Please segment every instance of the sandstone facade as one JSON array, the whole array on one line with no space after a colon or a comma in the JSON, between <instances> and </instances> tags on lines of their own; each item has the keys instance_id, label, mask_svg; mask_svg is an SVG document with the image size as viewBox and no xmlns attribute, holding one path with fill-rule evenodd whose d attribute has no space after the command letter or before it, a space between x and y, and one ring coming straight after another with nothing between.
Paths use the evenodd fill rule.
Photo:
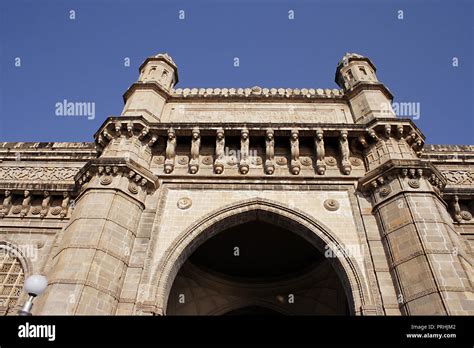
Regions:
<instances>
[{"instance_id":1,"label":"sandstone facade","mask_svg":"<svg viewBox=\"0 0 474 348\"><path fill-rule=\"evenodd\" d=\"M14 315L27 296L20 290L26 276L40 272L49 278L48 290L34 302L33 314L93 314L116 315L221 314L257 306L285 314L417 315L474 315L473 272L474 226L474 146L424 145L425 137L410 119L397 118L390 106L393 94L377 79L375 65L366 57L347 53L338 65L335 80L342 89L226 88L174 88L178 81L177 66L167 54L160 54L146 59L140 68L140 78L124 94L125 108L120 116L108 118L94 135L95 143L0 143L0 312ZM301 237L323 256L311 270L285 279L251 282L227 278L187 261L208 240L230 229L256 221L287 230Z\"/></svg>"}]
</instances>

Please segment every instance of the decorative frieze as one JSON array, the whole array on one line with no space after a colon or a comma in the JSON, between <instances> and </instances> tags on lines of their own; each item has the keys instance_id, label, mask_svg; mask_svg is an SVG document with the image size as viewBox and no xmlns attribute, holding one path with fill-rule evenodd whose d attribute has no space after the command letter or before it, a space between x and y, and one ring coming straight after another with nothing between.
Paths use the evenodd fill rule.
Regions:
<instances>
[{"instance_id":1,"label":"decorative frieze","mask_svg":"<svg viewBox=\"0 0 474 348\"><path fill-rule=\"evenodd\" d=\"M80 168L69 167L71 168L63 167L29 167L23 166L15 167L5 166L0 168L0 181L18 181L41 182L69 181L73 181L74 177L78 172Z\"/></svg>"},{"instance_id":2,"label":"decorative frieze","mask_svg":"<svg viewBox=\"0 0 474 348\"><path fill-rule=\"evenodd\" d=\"M451 171L442 171L441 173L446 180L449 185L474 185L474 171L460 170L455 170Z\"/></svg>"},{"instance_id":3,"label":"decorative frieze","mask_svg":"<svg viewBox=\"0 0 474 348\"><path fill-rule=\"evenodd\" d=\"M70 192L63 192L60 206L52 206L52 201L56 196L56 201L58 201L58 195L53 196L50 191L46 191L35 193L28 190L13 193L11 190L5 190L3 202L0 208L0 219L9 216L7 215L17 216L23 218L30 216L38 217L42 219L53 216L59 216L61 219L67 216L70 205ZM21 198L17 198L17 203L20 199L22 204L13 205L13 195L21 196ZM35 196L39 196L43 198L40 200L37 199L33 200ZM40 201L41 203L32 204L35 201Z\"/></svg>"},{"instance_id":4,"label":"decorative frieze","mask_svg":"<svg viewBox=\"0 0 474 348\"><path fill-rule=\"evenodd\" d=\"M288 98L291 99L308 99L331 98L335 98L339 99L343 97L343 90L334 89L294 88L296 89L286 88L264 88L257 86L250 88L184 88L172 89L171 98L225 98L229 99L238 98L251 98L274 99Z\"/></svg>"}]
</instances>

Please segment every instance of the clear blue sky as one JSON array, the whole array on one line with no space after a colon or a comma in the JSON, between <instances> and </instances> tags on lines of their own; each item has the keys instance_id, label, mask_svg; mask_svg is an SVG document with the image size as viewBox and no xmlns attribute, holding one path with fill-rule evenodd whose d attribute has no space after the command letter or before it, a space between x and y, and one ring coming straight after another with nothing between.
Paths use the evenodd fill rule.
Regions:
<instances>
[{"instance_id":1,"label":"clear blue sky","mask_svg":"<svg viewBox=\"0 0 474 348\"><path fill-rule=\"evenodd\" d=\"M370 57L377 67L379 79L389 87L398 102L420 102L421 118L415 121L427 137L427 143L448 144L474 144L473 67L473 46L474 1L462 0L357 1L353 0L313 1L260 1L254 0L222 1L83 0L79 1L1 0L0 8L0 141L92 141L92 136L107 116L120 114L123 106L122 94L138 77L138 67L146 57L161 52L169 52L178 65L180 80L178 87L284 87L337 88L334 79L336 65L345 52L356 52ZM93 121L83 117L55 117L55 104L64 99L71 101L96 102L96 116ZM240 57L240 68L233 67L233 57ZM295 20L288 20L288 10L295 10ZM452 67L452 57L459 57L459 67ZM76 10L76 20L69 20L70 9ZM397 19L397 10L404 10L404 20ZM124 67L124 57L131 58L131 67ZM185 10L185 21L178 18L179 10ZM21 57L21 67L15 67L15 57Z\"/></svg>"}]
</instances>

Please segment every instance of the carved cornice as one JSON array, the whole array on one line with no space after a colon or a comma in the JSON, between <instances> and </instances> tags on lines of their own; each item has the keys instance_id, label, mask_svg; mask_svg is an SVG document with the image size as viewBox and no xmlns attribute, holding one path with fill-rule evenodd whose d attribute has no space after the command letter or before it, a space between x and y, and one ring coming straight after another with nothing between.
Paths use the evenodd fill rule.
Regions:
<instances>
[{"instance_id":1,"label":"carved cornice","mask_svg":"<svg viewBox=\"0 0 474 348\"><path fill-rule=\"evenodd\" d=\"M305 88L263 88L259 86L255 86L250 88L183 88L173 89L171 95L172 99L206 99L210 98L214 99L219 98L224 98L227 100L249 99L250 98L261 99L265 100L270 99L273 101L278 100L297 99L301 100L330 98L335 99L343 99L343 91L339 89Z\"/></svg>"},{"instance_id":2,"label":"carved cornice","mask_svg":"<svg viewBox=\"0 0 474 348\"><path fill-rule=\"evenodd\" d=\"M408 178L408 185L413 188L419 188L419 179L424 178L430 182L434 188L440 192L443 190L446 185L446 180L434 165L426 161L415 159L413 160L390 160L382 164L375 169L367 173L364 177L359 180L358 189L362 192L370 192L390 181L391 178L395 177ZM388 196L390 192L384 195Z\"/></svg>"},{"instance_id":3,"label":"carved cornice","mask_svg":"<svg viewBox=\"0 0 474 348\"><path fill-rule=\"evenodd\" d=\"M130 180L130 184L128 188L131 193L137 193L138 186L143 186L149 193L155 190L159 187L158 178L153 173L141 166L131 159L113 158L99 158L90 161L78 172L74 178L79 188L83 186L87 182L94 176L97 175L100 177L100 183L105 186L111 183L112 178L118 175L125 176Z\"/></svg>"}]
</instances>

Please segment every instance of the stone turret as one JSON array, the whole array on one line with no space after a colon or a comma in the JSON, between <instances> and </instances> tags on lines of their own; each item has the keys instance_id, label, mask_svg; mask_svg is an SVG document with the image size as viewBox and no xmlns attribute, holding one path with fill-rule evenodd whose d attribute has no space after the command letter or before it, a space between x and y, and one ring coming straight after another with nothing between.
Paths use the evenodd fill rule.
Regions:
<instances>
[{"instance_id":1,"label":"stone turret","mask_svg":"<svg viewBox=\"0 0 474 348\"><path fill-rule=\"evenodd\" d=\"M354 122L359 123L365 123L370 120L377 117L396 117L391 106L393 97L388 88L378 81L376 74L376 68L369 58L353 53L346 53L339 63L337 67L335 78L336 83L343 89L353 110Z\"/></svg>"},{"instance_id":2,"label":"stone turret","mask_svg":"<svg viewBox=\"0 0 474 348\"><path fill-rule=\"evenodd\" d=\"M170 96L172 89L178 81L178 76L177 67L172 58L166 53L160 54L147 58L141 65L139 69L140 74L138 82L134 83L123 96L125 105L121 115L128 116L143 115L149 121L160 121L162 112L165 104Z\"/></svg>"}]
</instances>

